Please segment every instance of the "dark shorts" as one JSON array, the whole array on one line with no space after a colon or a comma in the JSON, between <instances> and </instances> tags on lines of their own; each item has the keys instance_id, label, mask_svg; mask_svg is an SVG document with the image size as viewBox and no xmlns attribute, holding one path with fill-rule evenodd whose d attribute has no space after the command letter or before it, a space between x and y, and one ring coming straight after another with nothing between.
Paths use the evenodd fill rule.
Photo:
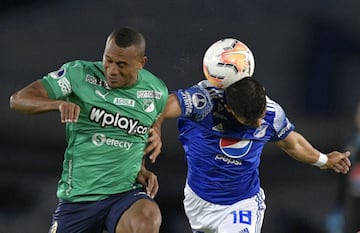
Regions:
<instances>
[{"instance_id":1,"label":"dark shorts","mask_svg":"<svg viewBox=\"0 0 360 233\"><path fill-rule=\"evenodd\" d=\"M113 195L104 200L88 202L72 202L60 201L53 216L52 224L48 233L102 233L104 229L111 233L115 232L115 229L118 221L124 212L135 202L140 199L145 199L154 200L146 194L145 189L136 189L124 193Z\"/></svg>"}]
</instances>

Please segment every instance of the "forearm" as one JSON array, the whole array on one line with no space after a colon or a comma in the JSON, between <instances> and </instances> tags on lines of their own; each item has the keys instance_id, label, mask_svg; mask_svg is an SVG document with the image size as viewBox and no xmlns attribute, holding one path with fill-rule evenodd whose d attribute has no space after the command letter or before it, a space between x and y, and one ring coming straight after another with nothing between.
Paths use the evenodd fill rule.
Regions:
<instances>
[{"instance_id":1,"label":"forearm","mask_svg":"<svg viewBox=\"0 0 360 233\"><path fill-rule=\"evenodd\" d=\"M153 127L159 129L161 132L161 127L163 122L165 119L166 118L175 118L180 116L181 114L181 108L178 100L176 95L174 94L170 94L168 98L167 103L164 110L160 116L158 118L154 124Z\"/></svg>"},{"instance_id":2,"label":"forearm","mask_svg":"<svg viewBox=\"0 0 360 233\"><path fill-rule=\"evenodd\" d=\"M39 97L40 98L33 98L29 99L23 98L19 98L15 95L12 95L10 99L10 108L13 110L27 114L38 114L44 112L52 111L56 111L60 109L59 108L61 101L59 101L51 100Z\"/></svg>"},{"instance_id":3,"label":"forearm","mask_svg":"<svg viewBox=\"0 0 360 233\"><path fill-rule=\"evenodd\" d=\"M162 114L162 119L169 118L176 118L180 116L181 114L181 107L178 98L175 94L170 94L168 98L168 100L165 108Z\"/></svg>"},{"instance_id":4,"label":"forearm","mask_svg":"<svg viewBox=\"0 0 360 233\"><path fill-rule=\"evenodd\" d=\"M44 112L53 111L59 111L59 107L63 101L59 100L55 100L49 99L45 90L40 82L35 82L17 92L10 97L10 108L15 111L21 112L27 114L36 114Z\"/></svg>"},{"instance_id":5,"label":"forearm","mask_svg":"<svg viewBox=\"0 0 360 233\"><path fill-rule=\"evenodd\" d=\"M275 143L281 148L288 154L295 159L302 162L320 167L322 169L327 169L331 168L336 172L346 174L349 170L351 163L348 157L350 156L350 152L343 152L333 151L329 153L325 154L321 153L316 149L301 135L295 132L291 132L286 138Z\"/></svg>"},{"instance_id":6,"label":"forearm","mask_svg":"<svg viewBox=\"0 0 360 233\"><path fill-rule=\"evenodd\" d=\"M289 155L293 158L301 162L309 164L313 164L317 162L319 159L320 155L320 151L316 149L301 135L295 132L292 132L287 138L279 142L278 145Z\"/></svg>"}]
</instances>

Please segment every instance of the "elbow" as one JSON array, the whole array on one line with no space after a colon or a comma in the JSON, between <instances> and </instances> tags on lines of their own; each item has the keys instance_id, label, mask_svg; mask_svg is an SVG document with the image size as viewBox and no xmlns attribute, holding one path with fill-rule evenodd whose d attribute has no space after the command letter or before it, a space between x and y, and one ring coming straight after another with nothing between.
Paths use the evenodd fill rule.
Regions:
<instances>
[{"instance_id":1,"label":"elbow","mask_svg":"<svg viewBox=\"0 0 360 233\"><path fill-rule=\"evenodd\" d=\"M16 96L15 95L11 95L10 98L9 102L9 106L11 110L15 110L16 111L17 110L16 105L17 107L16 102Z\"/></svg>"},{"instance_id":2,"label":"elbow","mask_svg":"<svg viewBox=\"0 0 360 233\"><path fill-rule=\"evenodd\" d=\"M28 113L24 108L21 100L17 94L16 93L10 96L9 105L10 109L17 112Z\"/></svg>"}]
</instances>

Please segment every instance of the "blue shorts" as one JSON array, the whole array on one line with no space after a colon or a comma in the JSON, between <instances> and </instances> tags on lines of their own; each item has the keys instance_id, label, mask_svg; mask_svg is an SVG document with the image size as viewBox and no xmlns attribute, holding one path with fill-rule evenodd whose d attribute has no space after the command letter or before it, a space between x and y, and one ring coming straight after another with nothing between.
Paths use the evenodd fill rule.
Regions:
<instances>
[{"instance_id":1,"label":"blue shorts","mask_svg":"<svg viewBox=\"0 0 360 233\"><path fill-rule=\"evenodd\" d=\"M102 233L104 229L111 233L115 232L115 229L118 221L124 212L135 202L140 199L145 199L154 200L148 196L143 188L139 188L123 193L113 195L106 199L100 201L78 202L74 202L60 201L53 216L52 223L49 233Z\"/></svg>"}]
</instances>

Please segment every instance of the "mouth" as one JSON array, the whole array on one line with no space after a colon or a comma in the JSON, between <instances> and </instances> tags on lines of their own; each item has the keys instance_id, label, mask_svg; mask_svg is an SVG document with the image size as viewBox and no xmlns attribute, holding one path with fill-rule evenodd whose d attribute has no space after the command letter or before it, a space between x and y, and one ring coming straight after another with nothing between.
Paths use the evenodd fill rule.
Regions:
<instances>
[{"instance_id":1,"label":"mouth","mask_svg":"<svg viewBox=\"0 0 360 233\"><path fill-rule=\"evenodd\" d=\"M112 76L108 75L106 78L109 83L117 83L122 80L122 77L118 76Z\"/></svg>"}]
</instances>

